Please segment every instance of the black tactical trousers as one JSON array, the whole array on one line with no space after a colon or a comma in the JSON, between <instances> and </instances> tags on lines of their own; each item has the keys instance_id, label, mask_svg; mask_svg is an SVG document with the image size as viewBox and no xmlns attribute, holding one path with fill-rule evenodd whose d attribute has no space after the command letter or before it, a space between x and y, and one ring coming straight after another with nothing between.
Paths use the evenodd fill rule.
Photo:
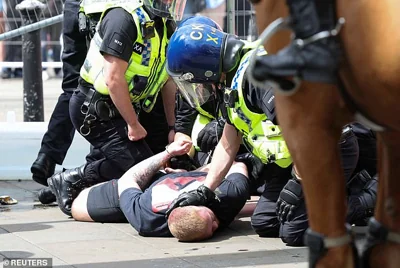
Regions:
<instances>
[{"instance_id":1,"label":"black tactical trousers","mask_svg":"<svg viewBox=\"0 0 400 268\"><path fill-rule=\"evenodd\" d=\"M145 140L131 141L128 138L126 121L120 116L105 121L98 118L97 114L86 114L82 112L82 106L87 96L77 89L71 98L70 103L70 115L72 122L75 127L94 148L96 152L96 156L89 155L84 172L84 180L94 184L100 182L116 179L120 177L131 167L141 161L153 155L151 150ZM90 131L81 131L81 126L88 123L87 120L90 120Z\"/></svg>"},{"instance_id":2,"label":"black tactical trousers","mask_svg":"<svg viewBox=\"0 0 400 268\"><path fill-rule=\"evenodd\" d=\"M60 96L50 119L47 131L43 137L40 152L46 154L58 164L62 164L74 137L75 129L71 121L69 113L69 102L74 90L77 88L80 69L87 54L87 49L86 38L79 33L78 22L79 1L75 0L66 0L64 6L63 39L63 49L62 53L63 67L63 73L62 90L64 91Z\"/></svg>"},{"instance_id":3,"label":"black tactical trousers","mask_svg":"<svg viewBox=\"0 0 400 268\"><path fill-rule=\"evenodd\" d=\"M308 218L306 208L304 201L295 209L292 220L283 224L280 224L276 212L276 203L283 188L291 176L290 171L282 169L279 173L272 177L272 179L266 182L264 191L260 197L257 206L251 219L252 226L256 233L263 237L280 237L287 245L294 246L303 246L303 236L308 227ZM353 174L359 158L359 149L357 139L353 132L350 131L339 143L341 153L342 165L345 175L346 180L349 180Z\"/></svg>"}]
</instances>

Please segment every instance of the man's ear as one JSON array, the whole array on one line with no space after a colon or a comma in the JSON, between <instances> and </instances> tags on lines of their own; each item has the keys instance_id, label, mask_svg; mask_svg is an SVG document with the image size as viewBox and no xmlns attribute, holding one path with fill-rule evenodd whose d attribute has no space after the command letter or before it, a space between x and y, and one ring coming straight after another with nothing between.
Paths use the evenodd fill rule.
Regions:
<instances>
[{"instance_id":1,"label":"man's ear","mask_svg":"<svg viewBox=\"0 0 400 268\"><path fill-rule=\"evenodd\" d=\"M224 52L222 58L222 72L227 73L228 73L234 70L238 65L241 59L241 53L244 46L245 45L243 41L238 38L237 36L230 34L228 34L225 41L225 47Z\"/></svg>"}]
</instances>

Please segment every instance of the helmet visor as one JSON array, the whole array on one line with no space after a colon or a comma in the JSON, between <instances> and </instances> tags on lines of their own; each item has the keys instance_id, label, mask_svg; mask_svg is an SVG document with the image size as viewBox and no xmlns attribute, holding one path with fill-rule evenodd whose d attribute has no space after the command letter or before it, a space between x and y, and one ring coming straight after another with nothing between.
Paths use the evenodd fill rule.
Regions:
<instances>
[{"instance_id":1,"label":"helmet visor","mask_svg":"<svg viewBox=\"0 0 400 268\"><path fill-rule=\"evenodd\" d=\"M173 78L182 96L184 97L191 107L196 108L197 108L207 102L214 93L216 87L212 84L192 83L175 77Z\"/></svg>"},{"instance_id":2,"label":"helmet visor","mask_svg":"<svg viewBox=\"0 0 400 268\"><path fill-rule=\"evenodd\" d=\"M149 0L145 0L144 2L145 4L155 15L169 19L172 19L178 21L182 20L186 3L186 0L155 0L153 1Z\"/></svg>"}]
</instances>

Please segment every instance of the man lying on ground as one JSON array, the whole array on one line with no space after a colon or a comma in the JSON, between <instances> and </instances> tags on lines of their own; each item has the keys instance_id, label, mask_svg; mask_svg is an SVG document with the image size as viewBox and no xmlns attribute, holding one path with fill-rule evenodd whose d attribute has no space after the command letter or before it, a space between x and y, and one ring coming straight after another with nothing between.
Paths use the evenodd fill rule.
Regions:
<instances>
[{"instance_id":1,"label":"man lying on ground","mask_svg":"<svg viewBox=\"0 0 400 268\"><path fill-rule=\"evenodd\" d=\"M170 144L165 151L144 160L131 168L118 180L114 180L90 187L81 192L72 205L72 215L75 220L82 221L109 222L128 222L143 236L165 237L173 235L181 241L197 241L206 239L212 236L215 231L229 225L241 210L249 197L249 183L246 165L242 163L234 163L226 177L221 183L213 196L206 196L207 191L197 195L208 200L207 206L188 206L174 209L167 219L165 215L170 203L182 193L192 191L200 191L208 170L207 166L191 172L180 170L165 169L168 174L161 171L171 157L187 153L192 145L190 141L180 140Z\"/></svg>"}]
</instances>

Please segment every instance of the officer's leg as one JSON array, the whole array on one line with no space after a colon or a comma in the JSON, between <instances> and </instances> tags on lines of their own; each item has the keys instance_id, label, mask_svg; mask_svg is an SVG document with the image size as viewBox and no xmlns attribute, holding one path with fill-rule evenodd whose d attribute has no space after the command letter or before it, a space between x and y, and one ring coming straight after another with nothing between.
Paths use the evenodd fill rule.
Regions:
<instances>
[{"instance_id":1,"label":"officer's leg","mask_svg":"<svg viewBox=\"0 0 400 268\"><path fill-rule=\"evenodd\" d=\"M283 242L290 246L303 246L303 236L308 227L308 218L303 194L300 194L301 197L295 205L297 207L292 212L292 216L282 224L280 231L280 236ZM347 182L353 173L357 164L358 156L358 151L359 151L357 139L351 129L352 128L344 128L339 144L342 166ZM301 188L297 190L292 187L302 187L298 183L285 186L286 193L292 190L292 194L298 193L302 192ZM281 198L285 199L285 197L282 193ZM288 200L284 200L288 203Z\"/></svg>"},{"instance_id":2,"label":"officer's leg","mask_svg":"<svg viewBox=\"0 0 400 268\"><path fill-rule=\"evenodd\" d=\"M71 0L66 0L64 7L63 40L63 52L62 56L63 64L63 75L62 88L64 91L60 96L49 122L48 129L43 138L41 148L38 157L33 164L31 170L33 174L33 179L39 183L47 185L46 179L54 173L55 164L62 164L69 148L72 142L75 130L71 122L69 115L69 101L72 95L73 91L77 88L80 68L82 65L87 52L86 40L84 36L80 35L78 27L78 19L79 1Z\"/></svg>"},{"instance_id":3,"label":"officer's leg","mask_svg":"<svg viewBox=\"0 0 400 268\"><path fill-rule=\"evenodd\" d=\"M294 212L292 220L289 221L282 224L280 229L279 236L282 240L285 243L289 246L304 246L303 240L304 234L308 227L309 227L308 222L308 218L304 199L302 199L299 205Z\"/></svg>"},{"instance_id":4,"label":"officer's leg","mask_svg":"<svg viewBox=\"0 0 400 268\"><path fill-rule=\"evenodd\" d=\"M146 129L147 133L145 140L151 149L155 154L160 152L164 150L166 145L168 144L168 124L165 115L163 103L162 98L160 93L157 98L156 102L151 112L147 113L142 110L139 115L139 120L142 126Z\"/></svg>"},{"instance_id":5,"label":"officer's leg","mask_svg":"<svg viewBox=\"0 0 400 268\"><path fill-rule=\"evenodd\" d=\"M377 173L377 145L376 136L374 132L370 129L358 123L351 124L353 131L357 138L359 146L359 160L356 168L355 173L357 173L365 169L371 176Z\"/></svg>"},{"instance_id":6,"label":"officer's leg","mask_svg":"<svg viewBox=\"0 0 400 268\"><path fill-rule=\"evenodd\" d=\"M266 178L266 182L264 191L260 197L254 212L251 218L251 224L253 228L258 235L262 237L278 237L279 233L280 225L276 212L276 203L278 199L280 193L283 188L291 176L290 169L291 171L291 167L284 169L280 168L274 164L270 164L265 167L261 176L261 178Z\"/></svg>"},{"instance_id":7,"label":"officer's leg","mask_svg":"<svg viewBox=\"0 0 400 268\"><path fill-rule=\"evenodd\" d=\"M117 178L123 175L131 166L151 156L152 152L144 140L137 141L133 142L128 139L126 124L122 117L117 118L106 121L100 121L96 115L89 113L83 113L81 108L86 99L85 95L80 91L71 97L70 106L70 116L74 125L87 140L104 155L103 159L84 164L80 167L56 174L48 179L49 186L56 196L59 207L66 215L71 215L71 206L72 202L84 187ZM87 126L82 129L81 126Z\"/></svg>"}]
</instances>

